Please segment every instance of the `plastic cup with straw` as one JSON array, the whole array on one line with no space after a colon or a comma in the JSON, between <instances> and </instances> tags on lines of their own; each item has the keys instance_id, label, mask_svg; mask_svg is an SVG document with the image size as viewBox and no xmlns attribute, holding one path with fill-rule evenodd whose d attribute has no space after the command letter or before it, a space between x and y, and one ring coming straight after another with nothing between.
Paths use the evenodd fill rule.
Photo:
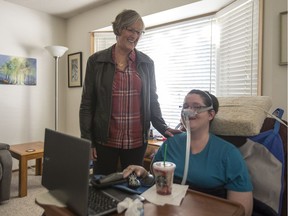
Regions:
<instances>
[{"instance_id":1,"label":"plastic cup with straw","mask_svg":"<svg viewBox=\"0 0 288 216\"><path fill-rule=\"evenodd\" d=\"M157 194L164 195L168 195L172 193L172 189L174 173L176 166L173 162L167 161L167 143L164 143L164 156L163 161L157 161L153 163L153 170L155 178L156 188L156 190Z\"/></svg>"}]
</instances>

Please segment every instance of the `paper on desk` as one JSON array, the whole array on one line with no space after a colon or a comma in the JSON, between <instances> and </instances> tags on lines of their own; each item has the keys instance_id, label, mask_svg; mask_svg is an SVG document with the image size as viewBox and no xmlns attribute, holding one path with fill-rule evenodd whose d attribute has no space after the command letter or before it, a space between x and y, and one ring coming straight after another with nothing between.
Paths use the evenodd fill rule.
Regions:
<instances>
[{"instance_id":1,"label":"paper on desk","mask_svg":"<svg viewBox=\"0 0 288 216\"><path fill-rule=\"evenodd\" d=\"M152 187L140 195L144 197L145 197L146 200L157 205L161 205L169 204L179 206L181 202L181 201L184 197L188 188L188 185L173 184L172 188L172 192L171 195L161 195L157 194L156 189L156 185L152 186Z\"/></svg>"},{"instance_id":2,"label":"paper on desk","mask_svg":"<svg viewBox=\"0 0 288 216\"><path fill-rule=\"evenodd\" d=\"M64 203L55 198L56 197L52 195L50 191L48 191L43 193L42 193L36 196L36 202L43 205L52 205L60 207L68 207Z\"/></svg>"}]
</instances>

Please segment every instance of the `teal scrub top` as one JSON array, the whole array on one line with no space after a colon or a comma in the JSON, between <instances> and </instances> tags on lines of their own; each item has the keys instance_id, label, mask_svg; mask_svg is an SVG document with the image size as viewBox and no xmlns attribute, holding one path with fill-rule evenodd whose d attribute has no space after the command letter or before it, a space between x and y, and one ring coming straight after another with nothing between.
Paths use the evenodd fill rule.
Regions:
<instances>
[{"instance_id":1,"label":"teal scrub top","mask_svg":"<svg viewBox=\"0 0 288 216\"><path fill-rule=\"evenodd\" d=\"M242 192L252 191L253 189L246 163L238 149L232 144L210 133L209 140L206 146L200 153L194 154L190 151L189 165L186 183L193 185L195 187L211 189L221 187L223 187L228 190ZM182 179L184 171L187 133L183 132L167 139L158 150L152 162L159 161L163 161L164 157L165 145L167 145L166 161L172 162L176 164L176 170L175 168L174 178Z\"/></svg>"}]
</instances>

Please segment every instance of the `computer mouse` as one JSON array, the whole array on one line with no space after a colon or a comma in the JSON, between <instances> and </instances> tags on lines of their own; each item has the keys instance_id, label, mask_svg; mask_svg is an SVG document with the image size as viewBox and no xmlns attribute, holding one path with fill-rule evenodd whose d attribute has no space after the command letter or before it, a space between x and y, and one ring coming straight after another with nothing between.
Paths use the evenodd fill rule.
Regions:
<instances>
[{"instance_id":1,"label":"computer mouse","mask_svg":"<svg viewBox=\"0 0 288 216\"><path fill-rule=\"evenodd\" d=\"M140 181L137 176L136 173L132 172L134 173L132 173L128 176L127 181L128 187L132 189L136 189L140 187L141 185Z\"/></svg>"},{"instance_id":2,"label":"computer mouse","mask_svg":"<svg viewBox=\"0 0 288 216\"><path fill-rule=\"evenodd\" d=\"M155 179L153 175L149 173L146 177L141 179L140 182L142 186L146 187L150 187L155 183Z\"/></svg>"}]
</instances>

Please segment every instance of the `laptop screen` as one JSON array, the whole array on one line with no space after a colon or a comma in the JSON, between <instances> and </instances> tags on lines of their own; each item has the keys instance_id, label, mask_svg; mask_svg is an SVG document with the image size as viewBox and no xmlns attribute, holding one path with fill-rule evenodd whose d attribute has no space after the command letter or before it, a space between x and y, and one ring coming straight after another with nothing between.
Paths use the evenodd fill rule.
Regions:
<instances>
[{"instance_id":1,"label":"laptop screen","mask_svg":"<svg viewBox=\"0 0 288 216\"><path fill-rule=\"evenodd\" d=\"M90 156L90 151L91 145L90 141L69 135L49 129L45 129L44 151L43 168L42 185L50 191L56 199L67 205L67 207L79 215L87 216L88 200L89 172Z\"/></svg>"}]
</instances>

